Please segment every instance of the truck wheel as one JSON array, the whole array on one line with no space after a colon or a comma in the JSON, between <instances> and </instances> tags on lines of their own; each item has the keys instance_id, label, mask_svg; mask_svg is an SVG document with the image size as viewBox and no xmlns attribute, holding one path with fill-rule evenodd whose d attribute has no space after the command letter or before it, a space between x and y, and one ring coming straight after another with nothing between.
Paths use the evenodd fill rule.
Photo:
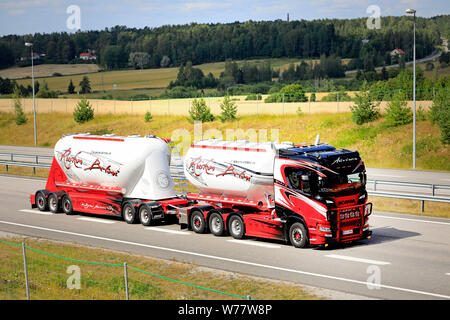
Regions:
<instances>
[{"instance_id":1,"label":"truck wheel","mask_svg":"<svg viewBox=\"0 0 450 320\"><path fill-rule=\"evenodd\" d=\"M224 233L224 222L222 217L219 213L213 212L215 213L212 213L209 219L209 228L212 234L213 234L216 236L222 236Z\"/></svg>"},{"instance_id":2,"label":"truck wheel","mask_svg":"<svg viewBox=\"0 0 450 320\"><path fill-rule=\"evenodd\" d=\"M73 205L71 200L69 196L68 195L64 195L62 199L62 208L63 212L67 215L72 215L73 213Z\"/></svg>"},{"instance_id":3,"label":"truck wheel","mask_svg":"<svg viewBox=\"0 0 450 320\"><path fill-rule=\"evenodd\" d=\"M136 221L136 212L135 208L130 202L126 202L123 207L122 210L122 214L125 221L129 224L134 224Z\"/></svg>"},{"instance_id":4,"label":"truck wheel","mask_svg":"<svg viewBox=\"0 0 450 320\"><path fill-rule=\"evenodd\" d=\"M305 226L301 223L297 222L292 224L289 230L289 238L292 245L297 248L302 248L306 245L307 241L307 232Z\"/></svg>"},{"instance_id":5,"label":"truck wheel","mask_svg":"<svg viewBox=\"0 0 450 320\"><path fill-rule=\"evenodd\" d=\"M48 200L45 196L43 192L38 192L36 196L35 201L37 208L41 211L47 211L48 209Z\"/></svg>"},{"instance_id":6,"label":"truck wheel","mask_svg":"<svg viewBox=\"0 0 450 320\"><path fill-rule=\"evenodd\" d=\"M204 233L206 228L206 223L204 219L204 217L202 213L198 211L196 211L191 214L191 226L193 231L197 233Z\"/></svg>"},{"instance_id":7,"label":"truck wheel","mask_svg":"<svg viewBox=\"0 0 450 320\"><path fill-rule=\"evenodd\" d=\"M142 205L139 210L139 215L140 221L142 225L147 226L151 225L153 216L150 208L146 205Z\"/></svg>"},{"instance_id":8,"label":"truck wheel","mask_svg":"<svg viewBox=\"0 0 450 320\"><path fill-rule=\"evenodd\" d=\"M244 235L245 231L245 226L243 220L239 216L235 215L231 217L230 216L229 225L229 232L232 237L236 239L242 239Z\"/></svg>"},{"instance_id":9,"label":"truck wheel","mask_svg":"<svg viewBox=\"0 0 450 320\"><path fill-rule=\"evenodd\" d=\"M48 197L48 204L49 210L53 213L58 213L60 209L60 205L57 194L55 193L51 193Z\"/></svg>"}]
</instances>

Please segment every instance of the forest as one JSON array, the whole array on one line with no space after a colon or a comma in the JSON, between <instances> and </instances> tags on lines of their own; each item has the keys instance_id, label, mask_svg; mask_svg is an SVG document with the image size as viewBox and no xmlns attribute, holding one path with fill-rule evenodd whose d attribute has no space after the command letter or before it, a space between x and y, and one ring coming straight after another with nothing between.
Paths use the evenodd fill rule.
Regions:
<instances>
[{"instance_id":1,"label":"forest","mask_svg":"<svg viewBox=\"0 0 450 320\"><path fill-rule=\"evenodd\" d=\"M25 58L30 55L29 48L24 46L24 42L32 42L37 54L45 54L39 63L80 63L79 55L88 51L95 52L96 58L95 62L105 69L178 67L190 62L194 65L229 60L243 60L253 58L270 58L289 57L314 59L333 56L343 59L352 59L345 67L349 69L366 69L391 63L390 51L398 47L405 52L405 61L412 60L413 26L413 17L403 16L399 17L382 17L380 29L367 29L366 18L348 19L332 19L285 21L252 21L221 24L205 24L167 25L155 28L129 28L125 26L117 26L98 31L81 31L74 33L61 32L48 34L10 35L0 37L0 69L14 65L25 66L31 62ZM416 47L417 59L431 54L440 43L442 37L447 38L450 24L450 14L429 18L417 17L416 34ZM342 74L343 70L336 67L334 72Z\"/></svg>"}]
</instances>

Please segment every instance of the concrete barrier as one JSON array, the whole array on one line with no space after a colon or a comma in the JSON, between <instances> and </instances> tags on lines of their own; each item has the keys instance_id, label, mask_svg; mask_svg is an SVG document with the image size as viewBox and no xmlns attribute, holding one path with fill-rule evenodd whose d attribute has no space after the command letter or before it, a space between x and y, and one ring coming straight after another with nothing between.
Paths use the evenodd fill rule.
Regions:
<instances>
[{"instance_id":1,"label":"concrete barrier","mask_svg":"<svg viewBox=\"0 0 450 320\"><path fill-rule=\"evenodd\" d=\"M186 116L192 104L193 99L184 99L148 100L133 101L88 99L96 114L145 114L148 110L154 115L179 115ZM262 100L251 100L247 101L242 97L233 97L238 108L238 115L290 115L296 114L299 107L304 114L313 113L328 113L351 112L350 106L354 105L354 102L307 102L297 103L293 102L287 103L266 103ZM80 99L41 99L36 99L36 107L37 113L72 113ZM204 98L207 104L210 108L213 114L217 115L221 113L220 105L224 97L213 97L211 98ZM14 112L14 99L0 99L0 112ZM21 99L24 112L29 113L33 112L33 99ZM420 105L424 110L428 110L432 106L432 101L416 101L417 109ZM388 101L382 101L379 108L383 111L389 103ZM408 100L408 106L412 108L413 102Z\"/></svg>"}]
</instances>

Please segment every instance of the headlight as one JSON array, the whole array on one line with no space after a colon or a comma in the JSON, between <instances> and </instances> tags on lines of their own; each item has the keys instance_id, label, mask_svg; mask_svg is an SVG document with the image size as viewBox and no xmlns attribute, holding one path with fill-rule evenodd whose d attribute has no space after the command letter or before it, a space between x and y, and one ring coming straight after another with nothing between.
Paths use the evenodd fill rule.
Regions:
<instances>
[{"instance_id":1,"label":"headlight","mask_svg":"<svg viewBox=\"0 0 450 320\"><path fill-rule=\"evenodd\" d=\"M372 212L372 203L367 203L369 204L366 204L364 211L364 215L367 216L369 216Z\"/></svg>"},{"instance_id":2,"label":"headlight","mask_svg":"<svg viewBox=\"0 0 450 320\"><path fill-rule=\"evenodd\" d=\"M319 229L321 232L331 232L331 228L327 227L320 226Z\"/></svg>"}]
</instances>

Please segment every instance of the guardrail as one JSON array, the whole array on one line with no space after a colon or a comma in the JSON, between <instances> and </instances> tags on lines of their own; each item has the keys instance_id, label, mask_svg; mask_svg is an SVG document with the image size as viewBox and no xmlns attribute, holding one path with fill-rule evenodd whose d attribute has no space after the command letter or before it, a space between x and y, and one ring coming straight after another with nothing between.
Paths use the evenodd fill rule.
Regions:
<instances>
[{"instance_id":1,"label":"guardrail","mask_svg":"<svg viewBox=\"0 0 450 320\"><path fill-rule=\"evenodd\" d=\"M33 174L36 175L36 168L50 169L51 165L52 156L38 155L21 154L7 153L0 153L0 165L5 165L5 168L8 173L9 166L30 167L34 168L33 169ZM19 159L21 160L26 159L31 159L35 162L27 161L16 161ZM44 162L39 160L50 160L50 162Z\"/></svg>"},{"instance_id":2,"label":"guardrail","mask_svg":"<svg viewBox=\"0 0 450 320\"><path fill-rule=\"evenodd\" d=\"M395 181L379 180L369 180L368 179L367 184L373 184L373 191L377 191L377 185L388 185L395 186L408 187L423 188L427 188L431 189L431 192L432 196L435 196L435 191L440 189L443 190L450 190L450 186L446 185L428 184L422 183L400 182Z\"/></svg>"},{"instance_id":3,"label":"guardrail","mask_svg":"<svg viewBox=\"0 0 450 320\"><path fill-rule=\"evenodd\" d=\"M404 182L381 180L368 180L367 185L373 184L373 190L367 190L368 194L374 196L422 201L421 209L424 213L424 205L425 201L450 203L450 197L438 196L435 195L436 190L450 190L450 185L427 184L421 183ZM7 172L9 167L9 166L32 167L34 175L36 168L50 169L51 165L49 162L43 163L38 160L42 159L51 160L53 156L4 153L0 153L0 165L5 165ZM377 190L377 186L381 185L387 185L403 187L423 188L427 188L431 189L431 195L427 195L404 193L381 191ZM179 166L171 166L171 173L174 178L182 178L183 176ZM33 159L34 162L15 161L14 159ZM4 158L8 158L8 160L1 160L2 156Z\"/></svg>"}]
</instances>

